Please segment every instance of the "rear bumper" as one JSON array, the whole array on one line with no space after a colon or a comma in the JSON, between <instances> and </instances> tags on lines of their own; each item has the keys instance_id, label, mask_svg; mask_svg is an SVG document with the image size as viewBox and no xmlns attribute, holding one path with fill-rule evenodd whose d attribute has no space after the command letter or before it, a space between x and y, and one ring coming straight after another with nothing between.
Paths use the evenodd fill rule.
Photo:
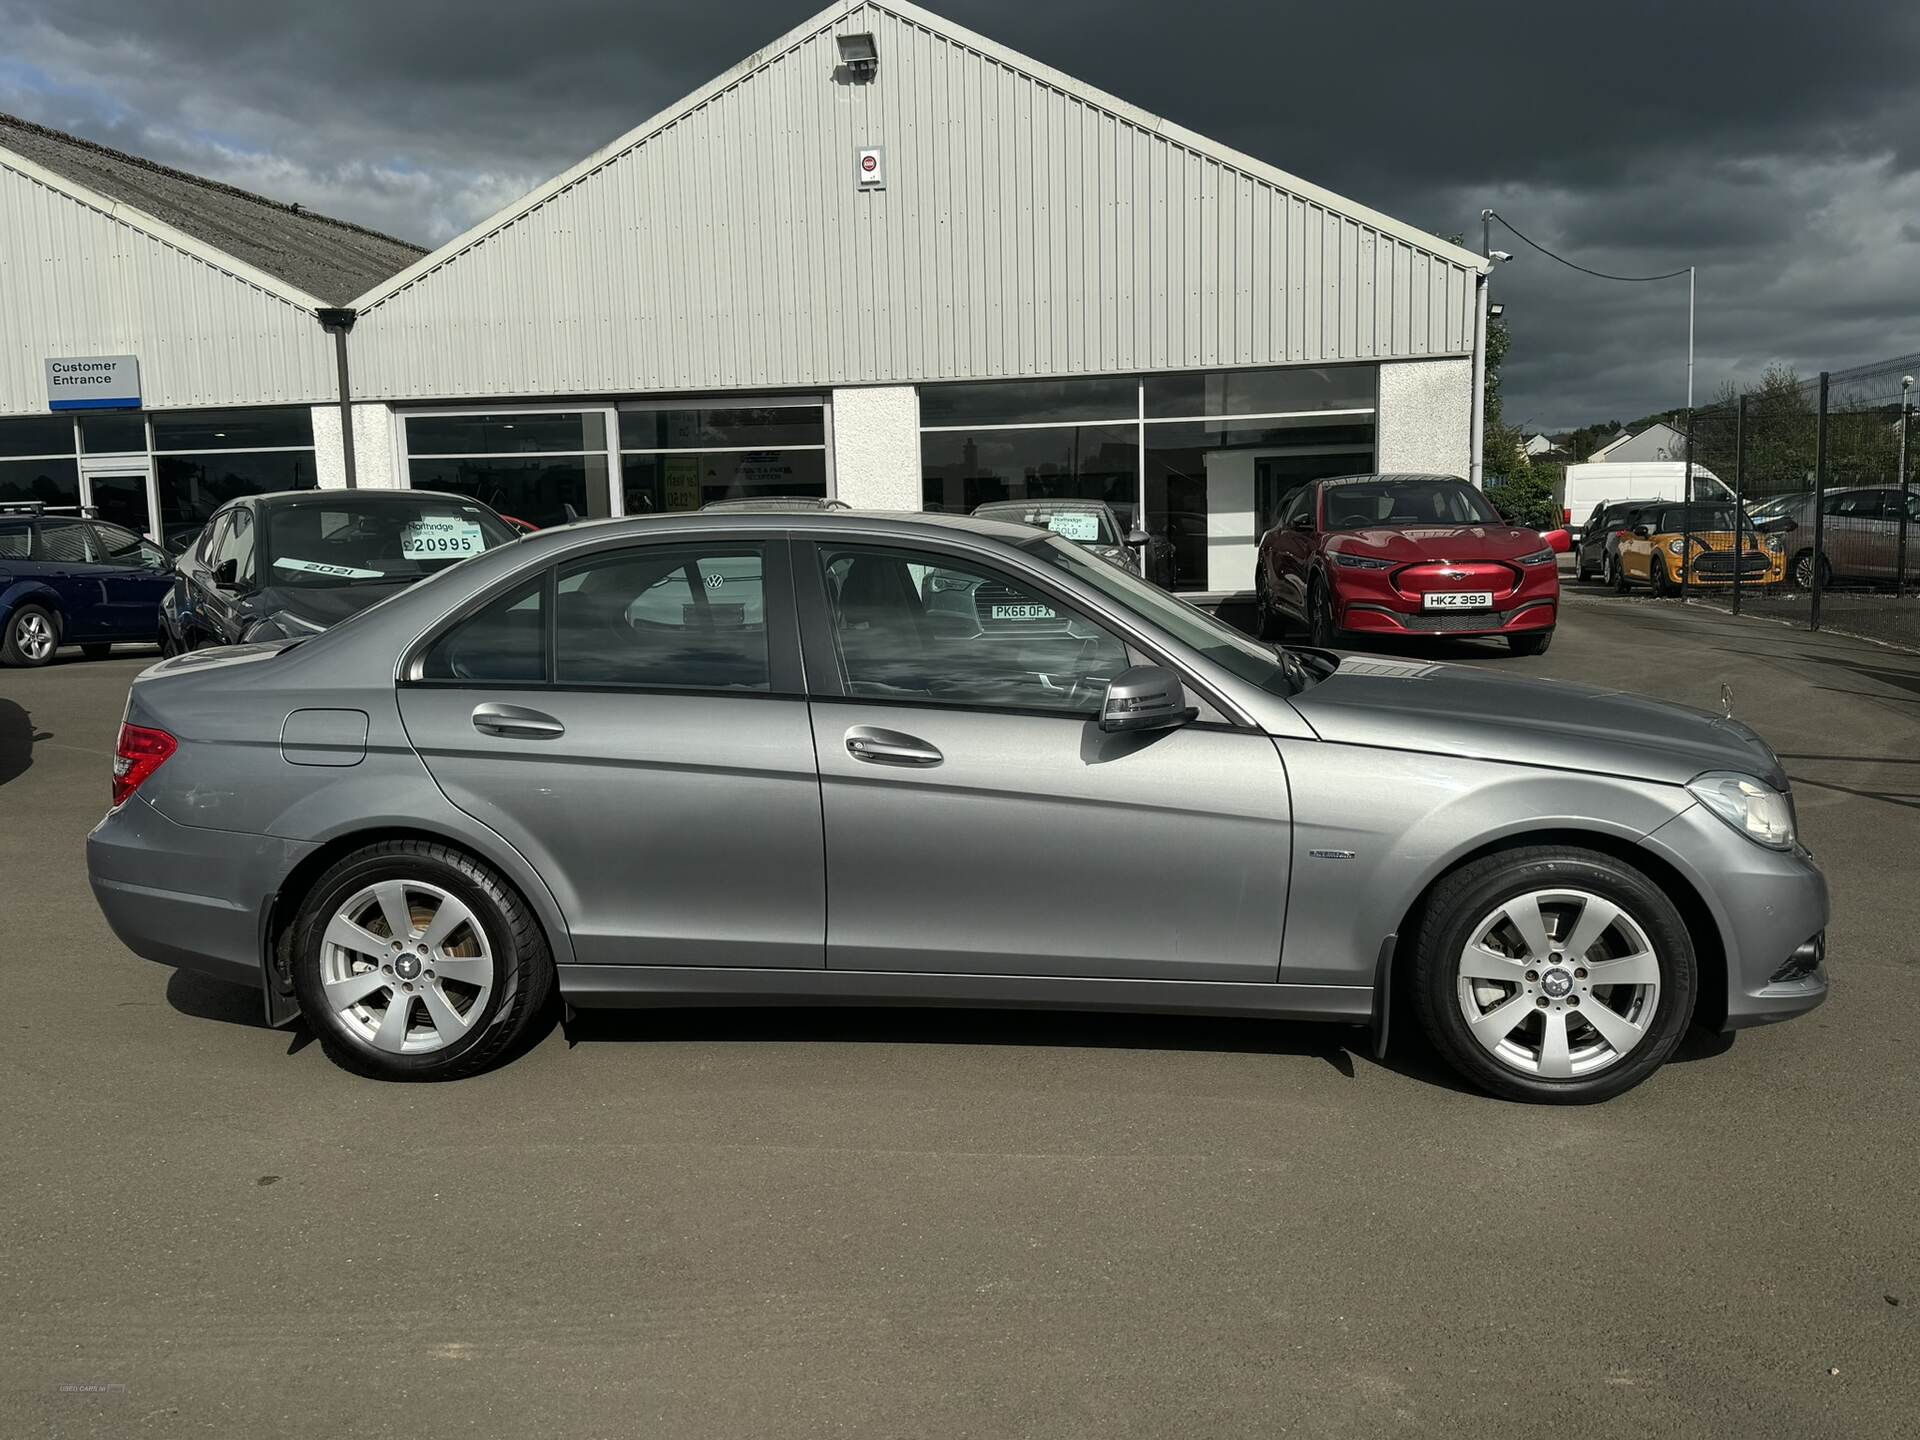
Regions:
<instances>
[{"instance_id":1,"label":"rear bumper","mask_svg":"<svg viewBox=\"0 0 1920 1440\"><path fill-rule=\"evenodd\" d=\"M1822 1004L1829 992L1824 937L1831 913L1826 879L1806 851L1778 852L1749 842L1696 803L1640 842L1684 873L1705 898L1714 915L1726 961L1726 1012L1720 1027L1730 1031L1794 1018Z\"/></svg>"},{"instance_id":2,"label":"rear bumper","mask_svg":"<svg viewBox=\"0 0 1920 1440\"><path fill-rule=\"evenodd\" d=\"M110 927L127 947L142 958L263 989L262 962L268 906L292 867L317 847L307 843L178 825L136 796L106 816L87 838L89 884Z\"/></svg>"}]
</instances>

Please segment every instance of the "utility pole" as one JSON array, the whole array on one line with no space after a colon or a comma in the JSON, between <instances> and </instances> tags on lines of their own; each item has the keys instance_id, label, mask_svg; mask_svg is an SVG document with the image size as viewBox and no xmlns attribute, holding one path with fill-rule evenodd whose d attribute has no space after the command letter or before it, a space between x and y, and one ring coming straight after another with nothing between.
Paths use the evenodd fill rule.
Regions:
<instances>
[{"instance_id":1,"label":"utility pole","mask_svg":"<svg viewBox=\"0 0 1920 1440\"><path fill-rule=\"evenodd\" d=\"M1483 244L1481 254L1489 263L1476 279L1475 327L1472 372L1471 432L1468 480L1477 488L1484 489L1485 476L1484 469L1486 358L1489 295L1492 209L1483 209Z\"/></svg>"}]
</instances>

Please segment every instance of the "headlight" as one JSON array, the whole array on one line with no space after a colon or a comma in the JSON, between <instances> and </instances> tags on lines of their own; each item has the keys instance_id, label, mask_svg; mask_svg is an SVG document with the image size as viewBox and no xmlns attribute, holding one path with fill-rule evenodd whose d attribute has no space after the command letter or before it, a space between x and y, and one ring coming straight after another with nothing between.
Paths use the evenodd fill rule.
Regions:
<instances>
[{"instance_id":1,"label":"headlight","mask_svg":"<svg viewBox=\"0 0 1920 1440\"><path fill-rule=\"evenodd\" d=\"M1777 536L1769 535L1765 537L1765 545L1768 550L1775 554L1781 553L1783 549L1782 540Z\"/></svg>"},{"instance_id":2,"label":"headlight","mask_svg":"<svg viewBox=\"0 0 1920 1440\"><path fill-rule=\"evenodd\" d=\"M1380 559L1335 551L1331 557L1337 565L1346 568L1365 570L1383 570L1391 567L1392 562Z\"/></svg>"},{"instance_id":3,"label":"headlight","mask_svg":"<svg viewBox=\"0 0 1920 1440\"><path fill-rule=\"evenodd\" d=\"M1518 563L1525 566L1535 566L1554 563L1557 557L1554 550L1548 548L1520 557Z\"/></svg>"},{"instance_id":4,"label":"headlight","mask_svg":"<svg viewBox=\"0 0 1920 1440\"><path fill-rule=\"evenodd\" d=\"M1752 777L1732 772L1711 772L1698 777L1688 784L1688 791L1707 808L1737 831L1756 843L1779 850L1792 849L1795 837L1794 815L1790 797Z\"/></svg>"},{"instance_id":5,"label":"headlight","mask_svg":"<svg viewBox=\"0 0 1920 1440\"><path fill-rule=\"evenodd\" d=\"M1684 553L1685 545L1683 539L1677 538L1668 543L1667 547L1671 554L1679 556Z\"/></svg>"}]
</instances>

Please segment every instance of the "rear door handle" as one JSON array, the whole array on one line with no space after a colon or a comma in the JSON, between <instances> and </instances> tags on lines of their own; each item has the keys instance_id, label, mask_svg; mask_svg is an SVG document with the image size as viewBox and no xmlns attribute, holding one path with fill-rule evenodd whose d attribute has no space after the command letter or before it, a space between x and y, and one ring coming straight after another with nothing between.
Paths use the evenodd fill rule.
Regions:
<instances>
[{"instance_id":1,"label":"rear door handle","mask_svg":"<svg viewBox=\"0 0 1920 1440\"><path fill-rule=\"evenodd\" d=\"M565 726L551 715L524 707L498 703L488 703L476 707L471 716L473 727L482 733L511 738L551 739L565 734Z\"/></svg>"},{"instance_id":2,"label":"rear door handle","mask_svg":"<svg viewBox=\"0 0 1920 1440\"><path fill-rule=\"evenodd\" d=\"M917 737L874 727L858 726L847 731L845 738L846 748L853 758L867 763L923 767L938 765L944 760L940 751Z\"/></svg>"}]
</instances>

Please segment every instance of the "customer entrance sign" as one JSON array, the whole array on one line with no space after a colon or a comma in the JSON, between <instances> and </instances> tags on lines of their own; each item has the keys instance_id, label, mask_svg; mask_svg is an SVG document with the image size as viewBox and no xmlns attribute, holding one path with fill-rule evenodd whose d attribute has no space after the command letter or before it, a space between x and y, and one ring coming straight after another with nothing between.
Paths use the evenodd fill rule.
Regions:
<instances>
[{"instance_id":1,"label":"customer entrance sign","mask_svg":"<svg viewBox=\"0 0 1920 1440\"><path fill-rule=\"evenodd\" d=\"M138 409L141 403L138 361L134 355L48 358L45 362L48 402L52 411L95 409Z\"/></svg>"}]
</instances>

